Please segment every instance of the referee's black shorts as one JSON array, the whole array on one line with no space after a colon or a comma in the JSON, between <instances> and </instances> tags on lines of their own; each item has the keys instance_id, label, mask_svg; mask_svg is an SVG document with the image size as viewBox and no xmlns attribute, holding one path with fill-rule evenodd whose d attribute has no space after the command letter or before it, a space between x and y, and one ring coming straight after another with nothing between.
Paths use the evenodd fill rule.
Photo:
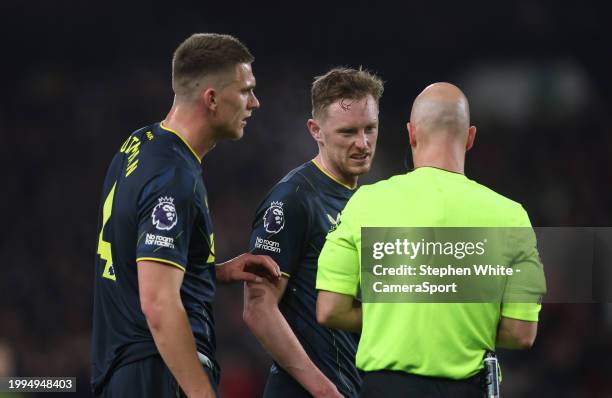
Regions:
<instances>
[{"instance_id":1,"label":"referee's black shorts","mask_svg":"<svg viewBox=\"0 0 612 398\"><path fill-rule=\"evenodd\" d=\"M360 397L365 398L402 398L406 397L433 398L483 398L485 393L484 384L484 376L482 373L465 380L455 380L439 378L419 376L402 372L388 371L365 372Z\"/></svg>"},{"instance_id":2,"label":"referee's black shorts","mask_svg":"<svg viewBox=\"0 0 612 398\"><path fill-rule=\"evenodd\" d=\"M98 397L107 398L136 398L140 397L155 398L170 398L187 397L183 392L160 356L152 356L125 365L115 370L104 386L102 392ZM216 390L217 381L208 367L203 366L214 390L216 395L219 396L217 389Z\"/></svg>"}]
</instances>

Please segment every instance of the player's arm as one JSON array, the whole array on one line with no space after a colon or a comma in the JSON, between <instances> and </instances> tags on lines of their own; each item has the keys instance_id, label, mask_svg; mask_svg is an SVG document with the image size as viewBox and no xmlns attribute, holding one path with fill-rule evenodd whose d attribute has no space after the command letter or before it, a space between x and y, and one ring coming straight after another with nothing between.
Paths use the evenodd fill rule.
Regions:
<instances>
[{"instance_id":1,"label":"player's arm","mask_svg":"<svg viewBox=\"0 0 612 398\"><path fill-rule=\"evenodd\" d=\"M242 281L247 282L261 282L265 278L272 282L278 280L281 275L280 269L275 261L271 257L264 255L257 255L246 253L220 264L216 265L216 277L219 282L225 283L229 283Z\"/></svg>"},{"instance_id":2,"label":"player's arm","mask_svg":"<svg viewBox=\"0 0 612 398\"><path fill-rule=\"evenodd\" d=\"M173 266L153 261L138 261L138 279L141 307L157 347L165 363L185 393L190 397L215 397L211 384L198 359L196 346L189 322L180 295L180 289L183 279L183 271Z\"/></svg>"},{"instance_id":3,"label":"player's arm","mask_svg":"<svg viewBox=\"0 0 612 398\"><path fill-rule=\"evenodd\" d=\"M307 354L279 309L278 304L286 289L288 280L284 277L272 283L267 280L258 283L246 282L245 287L245 298L243 315L244 321L263 346L280 366L284 369L311 394L318 397L340 397L335 385L316 367ZM277 261L285 275L292 275L300 255L307 228L306 224L308 217L302 197L293 184L281 184L276 187L262 203L257 211L251 236L250 249L256 253L268 253Z\"/></svg>"},{"instance_id":4,"label":"player's arm","mask_svg":"<svg viewBox=\"0 0 612 398\"><path fill-rule=\"evenodd\" d=\"M324 326L335 329L339 329L357 333L361 332L362 324L362 312L361 303L352 296L344 294L321 290L319 290L317 300L317 307L316 309L317 321Z\"/></svg>"},{"instance_id":5,"label":"player's arm","mask_svg":"<svg viewBox=\"0 0 612 398\"><path fill-rule=\"evenodd\" d=\"M315 365L308 356L278 307L278 303L287 286L288 280L284 277L274 283L265 280L260 283L245 283L244 305L243 318L248 327L276 362L281 366L311 394L315 397L341 397L335 386Z\"/></svg>"},{"instance_id":6,"label":"player's arm","mask_svg":"<svg viewBox=\"0 0 612 398\"><path fill-rule=\"evenodd\" d=\"M498 328L496 343L496 347L511 349L527 349L533 347L537 333L538 322L514 319L502 316Z\"/></svg>"}]
</instances>

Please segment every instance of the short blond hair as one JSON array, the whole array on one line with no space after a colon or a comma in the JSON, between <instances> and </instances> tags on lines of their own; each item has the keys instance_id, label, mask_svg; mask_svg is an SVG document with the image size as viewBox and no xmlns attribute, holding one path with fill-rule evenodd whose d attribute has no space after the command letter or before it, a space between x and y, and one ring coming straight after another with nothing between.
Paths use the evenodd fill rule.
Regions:
<instances>
[{"instance_id":1,"label":"short blond hair","mask_svg":"<svg viewBox=\"0 0 612 398\"><path fill-rule=\"evenodd\" d=\"M312 112L313 117L324 117L326 108L331 104L339 99L348 99L359 100L371 94L378 104L384 90L384 83L379 77L363 68L356 69L344 67L337 67L332 69L322 76L318 76L314 79L311 90Z\"/></svg>"}]
</instances>

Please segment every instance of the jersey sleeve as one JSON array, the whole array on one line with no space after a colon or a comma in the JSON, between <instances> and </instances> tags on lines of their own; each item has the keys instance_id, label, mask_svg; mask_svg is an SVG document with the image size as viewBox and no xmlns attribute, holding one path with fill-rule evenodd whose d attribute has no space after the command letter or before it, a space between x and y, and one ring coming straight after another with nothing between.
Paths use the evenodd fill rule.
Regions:
<instances>
[{"instance_id":1,"label":"jersey sleeve","mask_svg":"<svg viewBox=\"0 0 612 398\"><path fill-rule=\"evenodd\" d=\"M509 277L505 288L501 314L502 316L515 319L529 321L537 321L541 307L541 300L546 291L546 282L543 267L537 247L537 240L526 211L521 207L519 215L518 227L509 229L509 240L515 249L515 255L512 262L513 275Z\"/></svg>"},{"instance_id":2,"label":"jersey sleeve","mask_svg":"<svg viewBox=\"0 0 612 398\"><path fill-rule=\"evenodd\" d=\"M289 277L293 274L301 256L303 244L306 238L306 232L308 225L308 215L303 197L298 185L282 183L276 186L260 206L256 213L252 226L249 248L252 253L257 254L268 255L276 261L280 268L283 275Z\"/></svg>"},{"instance_id":3,"label":"jersey sleeve","mask_svg":"<svg viewBox=\"0 0 612 398\"><path fill-rule=\"evenodd\" d=\"M184 271L186 270L189 244L196 215L196 209L194 197L195 179L188 170L174 167L165 170L150 180L141 191L138 202L138 236L136 252L137 261L150 260L172 265Z\"/></svg>"},{"instance_id":4,"label":"jersey sleeve","mask_svg":"<svg viewBox=\"0 0 612 398\"><path fill-rule=\"evenodd\" d=\"M360 283L360 257L358 248L359 236L361 232L360 226L355 218L356 211L354 210L358 205L356 201L357 192L349 201L341 215L337 228L328 234L324 245L318 260L318 266L316 284L316 289L339 293L357 297Z\"/></svg>"}]
</instances>

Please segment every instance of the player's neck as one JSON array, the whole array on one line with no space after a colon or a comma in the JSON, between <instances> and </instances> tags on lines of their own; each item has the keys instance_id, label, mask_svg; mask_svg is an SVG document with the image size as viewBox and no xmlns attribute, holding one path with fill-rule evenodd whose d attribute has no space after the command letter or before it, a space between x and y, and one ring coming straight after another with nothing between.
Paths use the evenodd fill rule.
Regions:
<instances>
[{"instance_id":1,"label":"player's neck","mask_svg":"<svg viewBox=\"0 0 612 398\"><path fill-rule=\"evenodd\" d=\"M428 148L423 148L420 150L413 150L413 160L415 168L422 167L435 167L457 173L464 174L465 155L465 151L446 149L442 149L432 147Z\"/></svg>"},{"instance_id":2,"label":"player's neck","mask_svg":"<svg viewBox=\"0 0 612 398\"><path fill-rule=\"evenodd\" d=\"M320 152L314 159L317 165L327 174L333 179L343 185L351 189L353 189L357 186L358 176L354 175L345 175L340 172L329 159L325 158Z\"/></svg>"},{"instance_id":3,"label":"player's neck","mask_svg":"<svg viewBox=\"0 0 612 398\"><path fill-rule=\"evenodd\" d=\"M163 122L164 126L178 133L190 146L201 159L215 146L216 142L212 137L212 128L206 122L199 112L188 105L175 102Z\"/></svg>"}]
</instances>

